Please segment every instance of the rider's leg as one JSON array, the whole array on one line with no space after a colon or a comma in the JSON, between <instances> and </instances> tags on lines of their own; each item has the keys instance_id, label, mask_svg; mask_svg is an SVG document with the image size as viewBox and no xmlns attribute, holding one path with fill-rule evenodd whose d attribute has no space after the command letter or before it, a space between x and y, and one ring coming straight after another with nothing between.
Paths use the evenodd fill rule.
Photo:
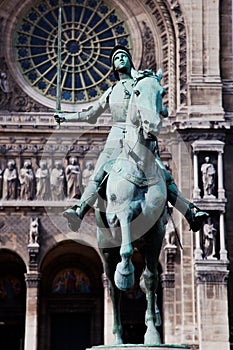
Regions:
<instances>
[{"instance_id":1,"label":"rider's leg","mask_svg":"<svg viewBox=\"0 0 233 350\"><path fill-rule=\"evenodd\" d=\"M209 215L207 212L202 211L198 208L192 203L186 199L184 197L177 187L171 174L167 171L157 152L156 162L163 171L165 176L167 187L167 199L176 209L182 213L187 220L190 226L190 229L195 232L200 230L202 226L203 222ZM198 209L195 213L194 209Z\"/></svg>"},{"instance_id":2,"label":"rider's leg","mask_svg":"<svg viewBox=\"0 0 233 350\"><path fill-rule=\"evenodd\" d=\"M94 204L97 198L100 187L105 175L104 166L110 157L109 152L103 151L100 155L96 164L94 172L89 180L88 184L83 193L79 201L72 207L67 209L63 214L64 217L67 218L70 227L73 231L77 231L79 228L82 220L84 216Z\"/></svg>"},{"instance_id":3,"label":"rider's leg","mask_svg":"<svg viewBox=\"0 0 233 350\"><path fill-rule=\"evenodd\" d=\"M167 193L168 201L179 211L183 214L189 223L190 227L191 230L195 232L200 230L202 226L203 222L209 215L205 212L200 210L192 203L186 199L184 197L177 187L174 181L174 179L164 168L165 178L166 176L167 189ZM198 209L195 213L194 208Z\"/></svg>"}]
</instances>

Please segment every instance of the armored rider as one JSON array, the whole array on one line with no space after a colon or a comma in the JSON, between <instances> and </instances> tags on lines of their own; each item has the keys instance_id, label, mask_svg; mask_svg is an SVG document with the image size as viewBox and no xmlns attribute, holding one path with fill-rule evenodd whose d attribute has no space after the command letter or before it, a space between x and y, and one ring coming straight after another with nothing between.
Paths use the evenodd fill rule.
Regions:
<instances>
[{"instance_id":1,"label":"armored rider","mask_svg":"<svg viewBox=\"0 0 233 350\"><path fill-rule=\"evenodd\" d=\"M55 119L58 123L67 122L87 122L92 124L96 123L97 119L106 109L110 107L113 120L113 125L108 136L105 146L98 159L93 173L89 180L88 184L83 193L80 200L73 206L65 211L63 215L68 221L70 228L74 231L78 231L82 220L84 216L95 203L104 178L106 173L104 167L107 162L116 158L120 154L124 137L126 119L130 101L130 97L138 81L147 76L152 76L160 80L155 73L150 70L139 71L135 70L129 50L125 46L117 45L112 50L110 56L110 60L117 83L110 87L106 91L102 96L90 109L72 114L55 114ZM203 221L207 218L208 214L197 209L192 203L185 199L177 187L172 176L168 173L159 156L156 156L156 160L163 169L165 176L167 185L168 201L178 210L183 214L189 223L191 231L197 232L202 226ZM162 117L168 117L168 111L163 104L161 113Z\"/></svg>"}]
</instances>

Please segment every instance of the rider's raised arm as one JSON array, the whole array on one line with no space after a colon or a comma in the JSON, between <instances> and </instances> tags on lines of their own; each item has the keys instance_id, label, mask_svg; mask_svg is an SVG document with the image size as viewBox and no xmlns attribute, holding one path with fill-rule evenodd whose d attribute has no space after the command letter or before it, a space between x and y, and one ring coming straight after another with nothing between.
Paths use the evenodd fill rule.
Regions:
<instances>
[{"instance_id":1,"label":"rider's raised arm","mask_svg":"<svg viewBox=\"0 0 233 350\"><path fill-rule=\"evenodd\" d=\"M83 110L76 113L70 114L65 114L61 113L53 115L57 123L65 122L87 122L92 124L96 123L97 120L100 115L107 109L108 105L108 99L110 94L112 90L112 86L106 90L106 91L97 102L96 102L86 110Z\"/></svg>"}]
</instances>

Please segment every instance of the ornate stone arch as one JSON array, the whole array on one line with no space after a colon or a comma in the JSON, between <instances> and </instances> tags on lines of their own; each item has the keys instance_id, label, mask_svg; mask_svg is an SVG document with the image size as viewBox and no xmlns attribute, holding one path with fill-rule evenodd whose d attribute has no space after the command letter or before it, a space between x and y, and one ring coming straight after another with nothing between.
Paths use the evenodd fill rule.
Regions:
<instances>
[{"instance_id":1,"label":"ornate stone arch","mask_svg":"<svg viewBox=\"0 0 233 350\"><path fill-rule=\"evenodd\" d=\"M162 54L161 63L164 74L164 78L165 86L169 92L168 97L169 103L170 115L174 114L176 110L180 110L186 106L187 102L187 93L186 89L187 77L187 33L185 21L182 9L178 1L176 0L147 0L145 4L146 9L155 24L159 32Z\"/></svg>"}]
</instances>

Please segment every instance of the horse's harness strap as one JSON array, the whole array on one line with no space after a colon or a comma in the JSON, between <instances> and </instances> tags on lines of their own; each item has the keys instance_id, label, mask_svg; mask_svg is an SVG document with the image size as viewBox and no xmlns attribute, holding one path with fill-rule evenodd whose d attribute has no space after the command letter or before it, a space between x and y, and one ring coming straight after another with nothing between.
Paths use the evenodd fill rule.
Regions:
<instances>
[{"instance_id":1,"label":"horse's harness strap","mask_svg":"<svg viewBox=\"0 0 233 350\"><path fill-rule=\"evenodd\" d=\"M137 166L142 167L140 166L144 163L143 162L139 156L138 158L138 156L128 144L128 143L125 142L124 144L127 151L127 154L133 159Z\"/></svg>"},{"instance_id":2,"label":"horse's harness strap","mask_svg":"<svg viewBox=\"0 0 233 350\"><path fill-rule=\"evenodd\" d=\"M120 176L124 179L134 184L139 187L146 187L154 185L160 181L155 177L148 178L144 177L138 177L131 174L126 171L121 167L116 164L113 164L111 170L118 174Z\"/></svg>"},{"instance_id":3,"label":"horse's harness strap","mask_svg":"<svg viewBox=\"0 0 233 350\"><path fill-rule=\"evenodd\" d=\"M154 178L156 177L148 178L140 178L135 176L131 174L121 174L122 177L131 182L139 187L148 187L156 184L157 182L158 184L158 179Z\"/></svg>"}]
</instances>

